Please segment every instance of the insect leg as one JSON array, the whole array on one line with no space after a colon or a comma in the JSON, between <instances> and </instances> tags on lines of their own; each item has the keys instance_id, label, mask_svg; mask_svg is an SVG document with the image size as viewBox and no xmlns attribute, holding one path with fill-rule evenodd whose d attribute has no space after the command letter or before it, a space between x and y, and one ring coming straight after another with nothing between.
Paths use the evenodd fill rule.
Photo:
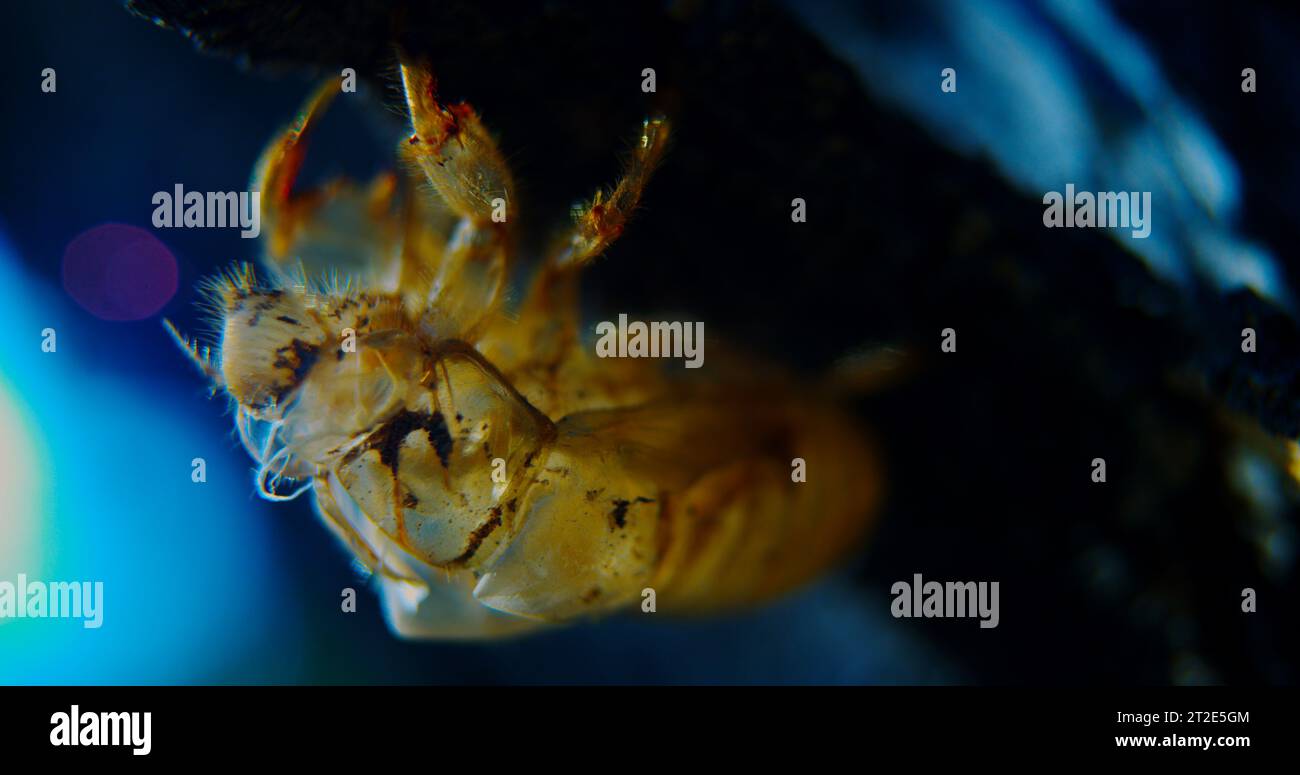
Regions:
<instances>
[{"instance_id":1,"label":"insect leg","mask_svg":"<svg viewBox=\"0 0 1300 775\"><path fill-rule=\"evenodd\" d=\"M425 298L407 301L422 302L427 311L423 323L439 336L473 340L480 325L493 315L501 298L508 272L508 225L512 219L511 176L499 149L473 109L468 104L446 105L438 99L435 78L425 64L402 63L401 71L414 134L400 148L404 157L423 173L440 199L461 220L438 256L407 249L402 259L402 287L409 293L426 293ZM408 237L407 245L418 248L419 242ZM418 207L412 213L420 221Z\"/></svg>"},{"instance_id":2,"label":"insect leg","mask_svg":"<svg viewBox=\"0 0 1300 775\"><path fill-rule=\"evenodd\" d=\"M664 155L670 133L667 119L660 117L645 120L622 175L613 188L599 190L590 202L574 210L574 224L560 238L536 276L520 310L519 321L521 330L531 333L533 352L556 361L577 341L578 321L578 271L599 256L618 238L636 207L655 168Z\"/></svg>"},{"instance_id":3,"label":"insect leg","mask_svg":"<svg viewBox=\"0 0 1300 775\"><path fill-rule=\"evenodd\" d=\"M574 211L575 224L549 262L558 268L579 268L600 255L618 238L639 201L652 173L666 151L669 135L668 119L658 117L643 121L642 129L620 179L612 189L598 191L590 202Z\"/></svg>"},{"instance_id":4,"label":"insect leg","mask_svg":"<svg viewBox=\"0 0 1300 775\"><path fill-rule=\"evenodd\" d=\"M436 79L426 64L401 64L401 73L414 133L403 146L403 155L421 169L441 198L453 211L482 230L493 228L503 229L512 218L510 197L513 186L508 168L497 146L472 107L465 103L446 105L438 99Z\"/></svg>"},{"instance_id":5,"label":"insect leg","mask_svg":"<svg viewBox=\"0 0 1300 775\"><path fill-rule=\"evenodd\" d=\"M335 79L324 82L305 103L297 118L266 146L256 166L251 185L252 190L260 192L260 215L264 238L264 263L283 280L299 271L319 276L337 272L356 277L371 286L381 284L401 235L401 221L394 205L398 191L398 178L392 174L381 174L367 187L358 187L349 181L336 180L320 188L303 191L294 188L311 135L340 87Z\"/></svg>"}]
</instances>

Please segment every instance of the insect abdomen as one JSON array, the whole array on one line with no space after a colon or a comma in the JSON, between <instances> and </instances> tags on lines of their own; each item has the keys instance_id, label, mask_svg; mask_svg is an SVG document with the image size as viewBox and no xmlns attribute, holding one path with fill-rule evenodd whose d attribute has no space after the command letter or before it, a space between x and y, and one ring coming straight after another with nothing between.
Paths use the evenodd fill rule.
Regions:
<instances>
[{"instance_id":1,"label":"insect abdomen","mask_svg":"<svg viewBox=\"0 0 1300 775\"><path fill-rule=\"evenodd\" d=\"M625 608L648 588L656 589L658 611L689 613L743 605L771 598L817 575L854 546L878 500L878 480L869 449L840 415L824 410L761 399L735 401L726 408L707 400L578 414L558 423L559 435L521 504L521 528L479 582L475 595L488 606L524 615L559 620ZM807 481L793 481L791 461L803 457Z\"/></svg>"},{"instance_id":2,"label":"insect abdomen","mask_svg":"<svg viewBox=\"0 0 1300 775\"><path fill-rule=\"evenodd\" d=\"M877 468L870 451L846 419L830 412L808 408L781 412L764 431L772 434L762 449L710 470L664 504L660 530L660 557L654 582L660 611L694 613L752 604L775 597L817 576L854 548L866 529L880 495ZM795 458L799 458L800 480L796 481Z\"/></svg>"}]
</instances>

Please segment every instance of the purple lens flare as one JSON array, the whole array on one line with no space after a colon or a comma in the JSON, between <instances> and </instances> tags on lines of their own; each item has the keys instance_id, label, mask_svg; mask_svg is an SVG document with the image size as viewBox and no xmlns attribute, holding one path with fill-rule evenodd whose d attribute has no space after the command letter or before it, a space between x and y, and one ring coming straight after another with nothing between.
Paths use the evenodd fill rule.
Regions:
<instances>
[{"instance_id":1,"label":"purple lens flare","mask_svg":"<svg viewBox=\"0 0 1300 775\"><path fill-rule=\"evenodd\" d=\"M107 223L90 229L75 237L68 245L63 256L62 275L64 288L73 299L91 314L108 321L134 321L152 317L174 296L178 288L178 268L176 259L163 243L146 230L125 224Z\"/></svg>"}]
</instances>

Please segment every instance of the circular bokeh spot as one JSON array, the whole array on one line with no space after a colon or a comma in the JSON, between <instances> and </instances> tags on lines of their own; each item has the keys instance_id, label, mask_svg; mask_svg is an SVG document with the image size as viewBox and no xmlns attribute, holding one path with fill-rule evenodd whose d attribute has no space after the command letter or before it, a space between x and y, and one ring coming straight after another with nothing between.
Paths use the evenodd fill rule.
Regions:
<instances>
[{"instance_id":1,"label":"circular bokeh spot","mask_svg":"<svg viewBox=\"0 0 1300 775\"><path fill-rule=\"evenodd\" d=\"M64 288L73 299L90 313L104 320L129 321L145 319L157 313L176 293L178 286L178 269L176 259L163 243L146 230L131 225L108 223L85 231L69 243L63 256L62 275Z\"/></svg>"}]
</instances>

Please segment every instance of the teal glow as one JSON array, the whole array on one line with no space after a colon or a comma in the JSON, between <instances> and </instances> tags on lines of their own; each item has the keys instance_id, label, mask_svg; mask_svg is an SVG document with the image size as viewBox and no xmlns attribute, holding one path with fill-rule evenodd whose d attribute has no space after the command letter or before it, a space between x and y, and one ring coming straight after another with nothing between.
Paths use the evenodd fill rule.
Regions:
<instances>
[{"instance_id":1,"label":"teal glow","mask_svg":"<svg viewBox=\"0 0 1300 775\"><path fill-rule=\"evenodd\" d=\"M267 528L273 516L253 497L245 454L213 425L228 422L217 403L206 400L198 383L161 385L142 391L116 374L87 369L78 354L131 343L116 325L93 321L62 296L22 274L11 246L0 240L0 284L12 290L0 308L0 327L6 334L0 353L0 423L6 424L1 457L10 473L28 471L31 476L0 476L0 537L27 536L0 552L0 581L15 582L18 573L44 581L103 581L103 627L88 630L78 619L0 619L0 683L213 683L239 676L241 680L294 680L294 675L252 676L239 668L271 645L293 651L300 640L301 623L275 567ZM207 484L191 482L191 459L207 459ZM41 352L41 330L56 329L57 353Z\"/></svg>"}]
</instances>

